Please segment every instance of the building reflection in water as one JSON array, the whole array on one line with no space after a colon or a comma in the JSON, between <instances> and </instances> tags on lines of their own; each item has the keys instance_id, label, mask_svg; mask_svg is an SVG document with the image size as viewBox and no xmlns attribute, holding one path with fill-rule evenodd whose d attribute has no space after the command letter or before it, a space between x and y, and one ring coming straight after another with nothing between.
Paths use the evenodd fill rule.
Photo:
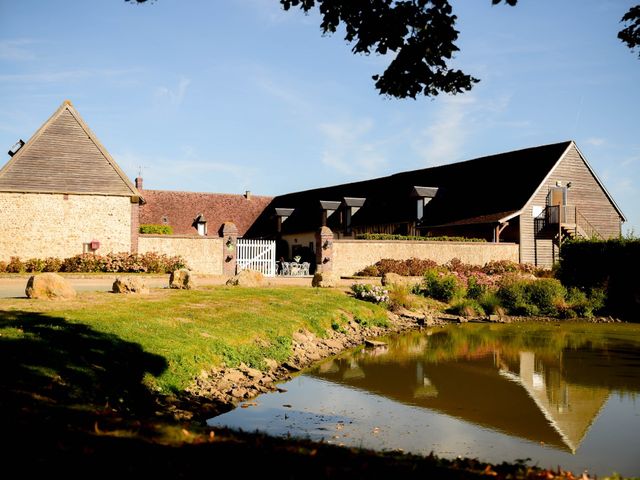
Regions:
<instances>
[{"instance_id":1,"label":"building reflection in water","mask_svg":"<svg viewBox=\"0 0 640 480\"><path fill-rule=\"evenodd\" d=\"M501 334L507 330L480 327L455 330L451 329L406 336L390 342L388 349L372 351L364 349L345 357L336 358L320 365L310 375L378 394L399 402L440 412L480 426L575 453L613 390L639 392L640 364L637 345L617 345L614 350L605 342L595 345L588 336L580 335L576 337L563 331L560 338L546 338L552 331L547 329L541 339L534 335L529 340Z\"/></svg>"}]
</instances>

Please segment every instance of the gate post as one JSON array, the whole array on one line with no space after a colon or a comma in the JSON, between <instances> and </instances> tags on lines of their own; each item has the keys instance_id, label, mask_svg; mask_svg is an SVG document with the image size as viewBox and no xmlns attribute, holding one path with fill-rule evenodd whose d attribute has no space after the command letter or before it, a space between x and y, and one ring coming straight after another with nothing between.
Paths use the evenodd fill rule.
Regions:
<instances>
[{"instance_id":1,"label":"gate post","mask_svg":"<svg viewBox=\"0 0 640 480\"><path fill-rule=\"evenodd\" d=\"M232 276L236 274L237 256L237 246L238 230L236 226L233 222L224 222L218 231L223 240L222 244L223 274L228 276Z\"/></svg>"},{"instance_id":2,"label":"gate post","mask_svg":"<svg viewBox=\"0 0 640 480\"><path fill-rule=\"evenodd\" d=\"M330 273L333 269L333 240L334 236L332 230L323 225L316 233L316 272Z\"/></svg>"}]
</instances>

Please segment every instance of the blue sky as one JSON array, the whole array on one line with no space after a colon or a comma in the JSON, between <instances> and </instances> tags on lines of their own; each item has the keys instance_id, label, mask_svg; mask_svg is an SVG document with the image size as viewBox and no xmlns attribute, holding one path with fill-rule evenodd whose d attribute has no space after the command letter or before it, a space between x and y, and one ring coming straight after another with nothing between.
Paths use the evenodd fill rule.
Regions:
<instances>
[{"instance_id":1,"label":"blue sky","mask_svg":"<svg viewBox=\"0 0 640 480\"><path fill-rule=\"evenodd\" d=\"M628 218L625 229L640 234L640 60L616 38L622 16L638 0L521 0L517 7L491 6L490 0L453 1L461 33L456 65L482 80L469 94L416 100L392 100L376 94L370 75L383 72L387 59L379 56L354 56L340 34L322 37L317 15L282 11L277 0L158 0L151 4L132 5L121 0L0 0L0 147L7 151L20 137L26 141L66 98L70 100L129 177L134 178L141 166L146 188L273 195L389 174L573 138Z\"/></svg>"}]
</instances>

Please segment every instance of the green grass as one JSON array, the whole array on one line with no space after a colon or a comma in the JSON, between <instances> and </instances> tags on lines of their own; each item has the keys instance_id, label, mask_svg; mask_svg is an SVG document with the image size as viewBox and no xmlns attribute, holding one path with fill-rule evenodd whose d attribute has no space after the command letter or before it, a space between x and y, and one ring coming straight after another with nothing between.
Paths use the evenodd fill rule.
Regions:
<instances>
[{"instance_id":1,"label":"green grass","mask_svg":"<svg viewBox=\"0 0 640 480\"><path fill-rule=\"evenodd\" d=\"M85 325L95 332L126 343L138 344L144 352L161 357L166 361L166 368L157 376L145 374L145 381L162 392L181 391L203 370L223 364L235 366L242 362L257 368L263 368L265 358L283 361L290 355L292 334L299 329L305 329L324 337L336 323L343 324L345 319L356 318L364 325L385 325L386 315L383 307L353 299L342 292L328 289L313 289L298 287L253 289L245 288L215 287L196 291L154 290L150 296L122 296L106 293L80 294L77 300L69 302L38 301L22 299L0 300L1 335L3 340L16 339L38 341L38 331L29 328L31 319L37 319L40 325L50 319L47 334L54 330L68 328L72 325Z\"/></svg>"}]
</instances>

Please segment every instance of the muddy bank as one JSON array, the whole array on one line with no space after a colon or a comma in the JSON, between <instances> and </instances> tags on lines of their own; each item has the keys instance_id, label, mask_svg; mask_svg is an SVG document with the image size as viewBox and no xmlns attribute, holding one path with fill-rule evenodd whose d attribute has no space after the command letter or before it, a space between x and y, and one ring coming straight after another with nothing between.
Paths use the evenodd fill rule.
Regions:
<instances>
[{"instance_id":1,"label":"muddy bank","mask_svg":"<svg viewBox=\"0 0 640 480\"><path fill-rule=\"evenodd\" d=\"M234 368L222 367L202 372L181 396L175 397L168 397L160 401L165 411L178 419L189 420L204 420L231 410L240 402L248 400L262 393L276 391L278 382L289 380L292 374L305 368L320 360L364 344L368 340L383 336L394 335L428 326L445 325L452 320L437 315L405 311L388 314L388 326L363 326L352 319L338 331L331 331L325 338L321 338L308 331L295 332L292 339L292 354L286 362L279 364L273 360L267 360L267 371L261 371L242 364Z\"/></svg>"},{"instance_id":2,"label":"muddy bank","mask_svg":"<svg viewBox=\"0 0 640 480\"><path fill-rule=\"evenodd\" d=\"M471 318L437 312L413 312L406 310L388 314L388 327L364 326L351 319L340 331L331 331L326 338L321 338L308 331L295 332L292 339L292 354L286 362L279 364L275 360L266 359L267 369L263 371L242 364L237 367L221 367L202 372L183 393L175 397L165 397L159 401L162 411L157 414L169 415L179 420L195 420L202 421L231 410L241 402L249 400L261 394L278 390L278 382L290 380L292 374L310 366L320 360L367 343L373 339L384 336L389 336L427 327L466 323L567 322L617 323L621 321L610 317L600 317L565 320L546 317L495 316Z\"/></svg>"}]
</instances>

